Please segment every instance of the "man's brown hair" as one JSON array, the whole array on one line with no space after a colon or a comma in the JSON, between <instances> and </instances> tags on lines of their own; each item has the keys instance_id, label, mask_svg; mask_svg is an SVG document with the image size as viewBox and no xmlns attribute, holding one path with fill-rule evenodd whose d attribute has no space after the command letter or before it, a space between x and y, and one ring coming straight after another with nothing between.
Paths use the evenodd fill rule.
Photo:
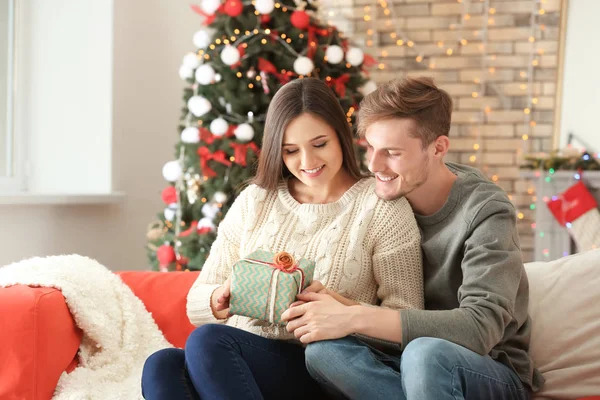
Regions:
<instances>
[{"instance_id":1,"label":"man's brown hair","mask_svg":"<svg viewBox=\"0 0 600 400\"><path fill-rule=\"evenodd\" d=\"M343 158L342 166L354 179L359 179L363 176L358 165L353 143L353 136L344 112L338 100L331 89L323 81L313 78L294 79L279 89L269 105L266 118L261 152L259 157L256 175L250 182L268 190L276 190L279 183L291 175L283 161L282 154L282 145L285 131L290 122L301 115L307 113L320 119L327 124L335 131L340 143ZM308 137L316 132L306 132Z\"/></svg>"},{"instance_id":2,"label":"man's brown hair","mask_svg":"<svg viewBox=\"0 0 600 400\"><path fill-rule=\"evenodd\" d=\"M377 121L396 118L408 118L414 120L418 126L414 136L421 139L423 148L427 146L440 136L448 136L451 122L452 100L448 93L435 85L432 78L426 77L404 77L406 78L395 79L378 87L375 91L366 96L360 104L358 115L358 132L360 136L364 137L366 130Z\"/></svg>"}]
</instances>

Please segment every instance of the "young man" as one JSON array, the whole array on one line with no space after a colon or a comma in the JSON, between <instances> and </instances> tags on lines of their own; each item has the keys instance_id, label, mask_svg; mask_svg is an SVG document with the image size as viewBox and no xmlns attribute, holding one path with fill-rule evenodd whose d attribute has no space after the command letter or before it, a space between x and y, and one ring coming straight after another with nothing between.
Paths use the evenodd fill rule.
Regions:
<instances>
[{"instance_id":1,"label":"young man","mask_svg":"<svg viewBox=\"0 0 600 400\"><path fill-rule=\"evenodd\" d=\"M405 196L413 208L421 231L424 269L425 310L395 310L339 303L340 296L316 284L311 287L312 292L298 297L306 303L290 308L285 315L289 328L304 343L310 343L306 350L306 363L311 375L334 394L353 399L527 399L544 381L528 356L531 322L528 316L528 282L521 259L514 207L504 192L474 168L443 162L451 143L448 137L451 120L452 100L446 92L437 88L430 78L407 78L392 81L367 96L360 105L358 131L368 144L369 168L377 177L376 190L379 197L390 200ZM401 351L384 353L366 343L373 343L372 338L395 345Z\"/></svg>"}]
</instances>

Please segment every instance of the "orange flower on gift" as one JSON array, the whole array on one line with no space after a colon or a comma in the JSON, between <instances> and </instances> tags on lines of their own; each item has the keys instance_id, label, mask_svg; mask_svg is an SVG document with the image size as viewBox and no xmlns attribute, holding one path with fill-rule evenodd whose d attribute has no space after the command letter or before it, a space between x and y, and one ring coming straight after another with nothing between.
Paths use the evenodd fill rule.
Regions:
<instances>
[{"instance_id":1,"label":"orange flower on gift","mask_svg":"<svg viewBox=\"0 0 600 400\"><path fill-rule=\"evenodd\" d=\"M296 264L296 262L294 258L290 253L284 251L277 253L274 257L274 264L275 264L281 267L282 269L287 270L293 268Z\"/></svg>"}]
</instances>

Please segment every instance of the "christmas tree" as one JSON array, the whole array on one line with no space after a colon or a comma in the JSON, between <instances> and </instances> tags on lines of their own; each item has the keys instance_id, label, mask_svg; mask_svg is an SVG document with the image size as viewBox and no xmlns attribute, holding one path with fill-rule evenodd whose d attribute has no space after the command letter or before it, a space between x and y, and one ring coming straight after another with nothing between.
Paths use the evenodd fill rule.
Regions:
<instances>
[{"instance_id":1,"label":"christmas tree","mask_svg":"<svg viewBox=\"0 0 600 400\"><path fill-rule=\"evenodd\" d=\"M166 209L148 229L148 256L154 270L201 270L216 235L216 228L244 183L254 175L254 167L261 145L263 126L268 105L278 88L291 80L312 77L324 80L333 90L347 114L348 123L354 124L354 116L362 96L375 89L375 84L367 78L366 68L376 63L334 27L322 24L318 18L318 2L295 0L252 0L202 0L201 4L192 6L192 10L202 17L205 27L194 34L193 43L197 50L185 56L178 75L188 84L184 91L184 102L179 130L180 138L175 147L175 159L166 163L162 172L169 185L161 192Z\"/></svg>"}]
</instances>

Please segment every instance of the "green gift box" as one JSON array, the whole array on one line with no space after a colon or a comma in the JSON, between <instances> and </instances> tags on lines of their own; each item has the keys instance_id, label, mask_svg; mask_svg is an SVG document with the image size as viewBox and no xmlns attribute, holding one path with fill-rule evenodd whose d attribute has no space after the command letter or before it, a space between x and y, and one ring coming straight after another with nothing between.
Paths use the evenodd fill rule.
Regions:
<instances>
[{"instance_id":1,"label":"green gift box","mask_svg":"<svg viewBox=\"0 0 600 400\"><path fill-rule=\"evenodd\" d=\"M282 313L296 300L296 295L309 286L312 281L315 267L314 261L303 259L295 261L286 253L274 253L262 250L258 250L235 263L232 269L230 301L230 313L234 315L240 315L280 325L284 324L281 318ZM278 262L274 258L279 255Z\"/></svg>"}]
</instances>

